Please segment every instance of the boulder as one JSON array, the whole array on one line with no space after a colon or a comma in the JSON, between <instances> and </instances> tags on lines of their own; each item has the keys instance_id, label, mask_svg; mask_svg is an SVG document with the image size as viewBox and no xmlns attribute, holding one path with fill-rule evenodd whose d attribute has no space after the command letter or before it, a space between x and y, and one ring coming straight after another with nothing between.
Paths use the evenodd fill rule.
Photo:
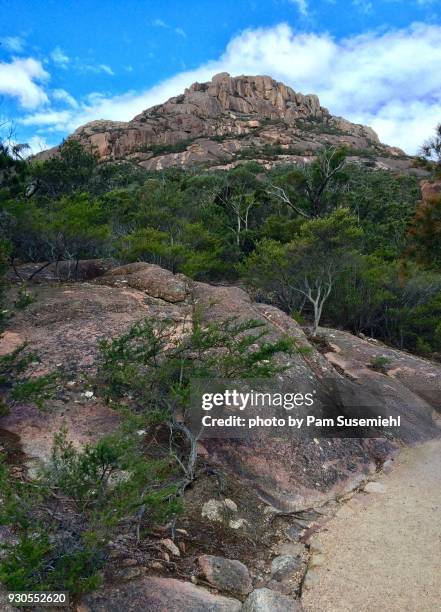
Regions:
<instances>
[{"instance_id":1,"label":"boulder","mask_svg":"<svg viewBox=\"0 0 441 612\"><path fill-rule=\"evenodd\" d=\"M119 585L105 586L93 593L83 597L80 606L81 612L138 612L142 610L164 612L240 612L241 604L237 599L212 594L208 591L191 583L171 578L151 577L146 577L140 580L135 580Z\"/></svg>"},{"instance_id":2,"label":"boulder","mask_svg":"<svg viewBox=\"0 0 441 612\"><path fill-rule=\"evenodd\" d=\"M274 580L282 580L287 577L291 576L300 568L302 564L302 560L300 556L293 556L288 554L284 554L276 557L272 560L271 565L271 575Z\"/></svg>"},{"instance_id":3,"label":"boulder","mask_svg":"<svg viewBox=\"0 0 441 612\"><path fill-rule=\"evenodd\" d=\"M173 303L183 302L189 294L189 279L180 274L174 274L170 271L153 264L138 262L114 268L97 281L101 284L105 284L116 287L126 285L135 289L143 291L151 297L156 298Z\"/></svg>"},{"instance_id":4,"label":"boulder","mask_svg":"<svg viewBox=\"0 0 441 612\"><path fill-rule=\"evenodd\" d=\"M146 304L143 293L129 287L112 287L81 283L65 284L40 283L31 289L36 298L34 303L16 313L11 325L0 341L0 354L9 353L25 342L39 355L40 362L31 367L34 375L43 375L62 368L68 377L67 390L69 397L56 406L48 399L46 412L31 404L17 403L9 415L0 417L0 427L19 436L24 451L29 458L37 458L44 461L50 457L54 434L65 424L69 432L69 437L76 445L92 442L114 430L120 422L119 414L98 397L87 398L85 394L89 390L82 378L84 372L93 369L100 339L122 334L135 322L145 317L179 319L187 316L182 308L178 311L174 305L166 302Z\"/></svg>"},{"instance_id":5,"label":"boulder","mask_svg":"<svg viewBox=\"0 0 441 612\"><path fill-rule=\"evenodd\" d=\"M180 556L180 551L179 549L174 542L169 538L164 539L160 540L160 542L163 546L165 548L174 556Z\"/></svg>"},{"instance_id":6,"label":"boulder","mask_svg":"<svg viewBox=\"0 0 441 612\"><path fill-rule=\"evenodd\" d=\"M395 447L390 441L379 439L333 438L321 443L308 436L297 436L293 434L291 439L274 438L218 439L204 439L204 446L215 461L231 470L244 482L260 495L263 500L279 510L290 511L311 507L353 489L375 471L377 461L383 461L393 454ZM370 406L388 407L393 414L400 414L404 418L411 407L412 415L402 433L406 442L427 439L436 434L436 428L432 418L432 409L421 399L416 398L400 383L384 383L384 377L369 370L370 377L364 386L338 374L328 360L311 347L301 328L289 317L274 307L253 303L247 293L238 287L224 287L195 283L192 293L195 304L207 322L219 321L237 315L241 320L258 318L267 324L269 333L268 340L274 340L284 333L295 338L300 346L310 346L310 352L306 355L300 352L289 357L281 356L280 360L287 368L283 375L283 382L291 389L299 389L307 382L317 390L316 409L337 401L352 410L359 403ZM400 402L407 397L407 402Z\"/></svg>"},{"instance_id":7,"label":"boulder","mask_svg":"<svg viewBox=\"0 0 441 612\"><path fill-rule=\"evenodd\" d=\"M244 602L241 612L301 612L302 607L299 601L267 588L261 588L253 591Z\"/></svg>"},{"instance_id":8,"label":"boulder","mask_svg":"<svg viewBox=\"0 0 441 612\"><path fill-rule=\"evenodd\" d=\"M291 390L299 390L306 384L317 391L316 406L319 413L328 402L335 402L345 410L353 411L361 404L385 407L391 414L403 417L403 427L390 439L327 438L323 440L295 432L280 438L261 436L241 439L209 438L203 440L206 458L220 466L277 511L295 511L311 507L341 495L362 484L376 469L378 464L391 457L402 442L412 443L436 436L440 431L432 417L441 378L441 365L335 330L321 330L329 342L339 349L338 357L360 376L355 381L344 375L310 344L302 329L292 318L272 306L254 303L246 292L239 287L217 286L196 282L152 264L140 262L112 269L91 283L76 283L65 285L41 284L35 286L36 301L15 316L8 326L7 351L25 340L43 361L35 366L35 373L44 374L62 365L65 370L93 370L98 341L102 338L122 334L136 321L146 317L158 320L170 319L183 326L189 323L194 306L204 322L220 322L235 316L242 320L257 319L266 325L270 342L285 334L294 338L299 346L309 350L278 356L279 365L286 368L280 376L282 384ZM74 377L72 390L79 395L63 404L63 409L43 413L28 405L17 405L9 416L0 419L0 426L20 435L25 453L42 458L49 456L52 437L64 420L76 443L89 442L118 424L118 415L96 397L85 398L86 390ZM203 513L210 521L213 513L231 529L250 530L249 517L235 511L232 503L214 499L213 508L204 505ZM390 357L391 362L386 375L374 371L367 365L380 352ZM297 540L305 526L300 525L296 533L290 532L290 539ZM218 501L223 506L214 508Z\"/></svg>"},{"instance_id":9,"label":"boulder","mask_svg":"<svg viewBox=\"0 0 441 612\"><path fill-rule=\"evenodd\" d=\"M441 364L392 348L380 342L358 337L348 332L326 328L321 328L319 332L333 348L333 352L326 355L327 359L332 362L336 362L336 357L340 358L340 363L345 371L357 372L358 385L362 390L370 389L387 397L390 404L397 402L396 409L409 418L410 422L408 434L415 441L421 436L425 421L425 416L429 406L441 413ZM371 362L380 355L388 360L387 375L377 373L370 368ZM430 417L426 424L429 430L433 430L433 424Z\"/></svg>"},{"instance_id":10,"label":"boulder","mask_svg":"<svg viewBox=\"0 0 441 612\"><path fill-rule=\"evenodd\" d=\"M304 544L297 542L281 542L275 547L275 551L280 555L289 555L293 557L301 557L306 553L306 549Z\"/></svg>"},{"instance_id":11,"label":"boulder","mask_svg":"<svg viewBox=\"0 0 441 612\"><path fill-rule=\"evenodd\" d=\"M14 269L10 269L6 274L6 278L13 282L23 281L36 283L80 281L84 281L91 280L100 276L115 266L114 260L110 259L68 260L49 263L50 262L29 263L18 265Z\"/></svg>"},{"instance_id":12,"label":"boulder","mask_svg":"<svg viewBox=\"0 0 441 612\"><path fill-rule=\"evenodd\" d=\"M203 555L198 558L199 565L207 581L215 587L222 591L233 592L244 595L249 593L252 589L252 584L250 575L248 569L244 564L237 560L232 560L221 557L209 555Z\"/></svg>"},{"instance_id":13,"label":"boulder","mask_svg":"<svg viewBox=\"0 0 441 612\"><path fill-rule=\"evenodd\" d=\"M220 500L214 499L208 499L203 505L201 511L202 518L206 518L210 521L219 522L225 522L228 518L228 507L225 502Z\"/></svg>"}]
</instances>

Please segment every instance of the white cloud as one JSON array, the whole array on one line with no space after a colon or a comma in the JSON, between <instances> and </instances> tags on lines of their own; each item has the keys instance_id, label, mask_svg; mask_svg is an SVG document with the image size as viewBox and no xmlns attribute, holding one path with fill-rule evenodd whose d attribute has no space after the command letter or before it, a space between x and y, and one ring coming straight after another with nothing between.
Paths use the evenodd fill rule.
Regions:
<instances>
[{"instance_id":1,"label":"white cloud","mask_svg":"<svg viewBox=\"0 0 441 612\"><path fill-rule=\"evenodd\" d=\"M24 41L21 37L17 36L8 36L0 38L0 44L8 51L14 53L22 53L24 46Z\"/></svg>"},{"instance_id":2,"label":"white cloud","mask_svg":"<svg viewBox=\"0 0 441 612\"><path fill-rule=\"evenodd\" d=\"M103 73L110 75L114 75L114 72L111 67L106 64L86 64L78 63L76 67L80 72L86 72L98 74Z\"/></svg>"},{"instance_id":3,"label":"white cloud","mask_svg":"<svg viewBox=\"0 0 441 612\"><path fill-rule=\"evenodd\" d=\"M296 5L297 6L300 13L305 16L308 14L308 1L306 0L289 0L291 3Z\"/></svg>"},{"instance_id":4,"label":"white cloud","mask_svg":"<svg viewBox=\"0 0 441 612\"><path fill-rule=\"evenodd\" d=\"M107 65L105 64L100 64L99 66L98 64L98 69L103 72L109 75L114 75L114 73L112 69Z\"/></svg>"},{"instance_id":5,"label":"white cloud","mask_svg":"<svg viewBox=\"0 0 441 612\"><path fill-rule=\"evenodd\" d=\"M51 53L50 56L54 63L60 66L61 67L66 68L68 63L70 62L70 59L65 53L58 45Z\"/></svg>"},{"instance_id":6,"label":"white cloud","mask_svg":"<svg viewBox=\"0 0 441 612\"><path fill-rule=\"evenodd\" d=\"M71 131L80 125L94 119L128 120L145 109L181 92L193 82L209 80L215 73L225 71L233 75L248 74L268 74L303 93L316 93L331 113L374 127L384 142L404 148L407 152L415 152L441 118L441 26L417 24L407 29L385 32L374 32L337 41L326 34L297 34L285 23L275 27L247 30L231 40L222 56L191 71L185 71L144 91L138 92L130 91L118 96L92 95L82 102L76 110L29 115L22 121L27 125L47 125L50 130Z\"/></svg>"},{"instance_id":7,"label":"white cloud","mask_svg":"<svg viewBox=\"0 0 441 612\"><path fill-rule=\"evenodd\" d=\"M158 27L167 28L168 27L166 23L161 19L157 18L152 23L152 24L154 27Z\"/></svg>"},{"instance_id":8,"label":"white cloud","mask_svg":"<svg viewBox=\"0 0 441 612\"><path fill-rule=\"evenodd\" d=\"M13 58L10 62L0 62L0 94L6 95L18 98L20 104L23 108L30 109L35 108L48 101L48 97L41 83L49 79L49 75L43 68L42 63L32 58L21 59L17 58Z\"/></svg>"},{"instance_id":9,"label":"white cloud","mask_svg":"<svg viewBox=\"0 0 441 612\"><path fill-rule=\"evenodd\" d=\"M22 125L43 126L52 126L58 131L68 130L73 128L72 123L73 117L75 117L70 110L54 110L50 111L43 111L34 113L19 120Z\"/></svg>"},{"instance_id":10,"label":"white cloud","mask_svg":"<svg viewBox=\"0 0 441 612\"><path fill-rule=\"evenodd\" d=\"M51 98L54 100L65 103L73 108L78 108L78 103L66 90L62 89L56 89L51 92Z\"/></svg>"},{"instance_id":11,"label":"white cloud","mask_svg":"<svg viewBox=\"0 0 441 612\"><path fill-rule=\"evenodd\" d=\"M161 19L157 18L157 19L153 20L151 25L157 28L161 28L170 30L172 29L170 25ZM187 34L186 33L182 27L175 27L174 30L175 34L184 38L186 38ZM300 0L301 2L305 0Z\"/></svg>"}]
</instances>

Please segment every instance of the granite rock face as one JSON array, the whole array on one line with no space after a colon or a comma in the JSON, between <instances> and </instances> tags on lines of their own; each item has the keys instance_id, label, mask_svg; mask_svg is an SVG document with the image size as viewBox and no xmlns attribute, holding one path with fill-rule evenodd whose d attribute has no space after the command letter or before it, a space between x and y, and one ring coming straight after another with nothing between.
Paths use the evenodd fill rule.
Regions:
<instances>
[{"instance_id":1,"label":"granite rock face","mask_svg":"<svg viewBox=\"0 0 441 612\"><path fill-rule=\"evenodd\" d=\"M353 415L364 406L376 407L402 419L402 426L391 438L318 438L301 431L281 437L255 436L232 439L213 438L201 439L200 450L268 504L280 511L292 511L320 504L358 486L403 442L409 444L436 436L439 432L437 406L441 368L437 364L337 330L322 330L332 349L326 356L317 351L298 324L290 317L273 306L254 303L244 290L233 286L218 286L195 282L151 264L136 263L110 270L88 283L35 284L36 301L14 317L0 344L0 352L11 350L24 341L41 356L40 374L47 373L62 364L74 370L93 370L98 340L123 333L134 322L145 317L173 320L183 331L195 311L203 322L218 322L236 317L240 320L259 319L268 327L267 340L274 341L284 335L294 338L299 346L308 350L279 355L280 365L285 367L280 381L293 392L306 384L317 390L315 409L319 415L329 403L336 403L345 414ZM24 450L28 455L43 459L50 454L51 439L63 420L67 422L77 443L90 440L89 432L102 434L116 426L118 416L96 396L88 397L86 384L77 382L71 389L76 401L64 403L62 410L56 409L43 413L29 405L19 403L9 416L0 419L0 427L20 436ZM368 367L373 358L384 353L390 359L387 376Z\"/></svg>"},{"instance_id":2,"label":"granite rock face","mask_svg":"<svg viewBox=\"0 0 441 612\"><path fill-rule=\"evenodd\" d=\"M193 84L182 94L172 98L163 104L151 107L127 122L96 120L78 128L72 136L98 155L101 160L126 160L134 162L150 170L157 170L173 166L186 167L197 165L229 167L244 158L259 159L260 151L265 150L264 160L270 156L274 163L300 162L324 146L346 146L355 151L367 151L384 160L402 156L401 150L381 144L375 132L369 127L352 123L343 118L332 116L326 108L322 107L316 95L304 95L268 76L243 76L232 77L226 72L214 76L210 82ZM37 155L43 160L57 153L56 148Z\"/></svg>"},{"instance_id":3,"label":"granite rock face","mask_svg":"<svg viewBox=\"0 0 441 612\"><path fill-rule=\"evenodd\" d=\"M0 418L0 447L8 442L4 434L19 439L29 467L50 458L53 435L66 425L70 440L78 446L95 441L116 428L120 421L119 413L92 392L87 375L93 372L99 339L122 334L136 321L145 318L173 320L183 331L195 312L207 323L231 319L260 319L267 327L269 341L287 335L309 350L278 356L285 369L280 375L292 391L306 382L320 390L317 400L318 411L326 400L338 401L343 411L353 411L354 405L373 402L402 417L405 426L390 439L316 438L305 434L244 439L202 439L198 450L216 471L222 471L234 485L234 498L213 498L209 493L197 500L198 516L205 522L196 534L202 541L214 523L231 544L229 550L191 551L191 580L203 573L202 585L222 591L213 593L198 584L170 577L146 576L139 567L125 566L115 582L105 584L97 592L84 596L77 610L84 612L126 612L132 610L272 612L300 611L300 603L291 596L289 581L304 568L305 546L297 541L313 528L320 513L308 510L359 486L402 445L436 437L440 434L438 405L441 376L440 365L341 331L320 329L330 348L324 355L311 344L301 327L290 317L274 307L253 302L246 292L235 286L217 286L196 282L151 264L137 263L104 271L97 266L97 278L88 282L64 282L52 278L34 285L37 300L9 321L7 330L0 340L0 354L6 354L25 341L42 358L34 374L45 374L64 364L70 376L60 399L49 400L44 412L27 403L17 403L8 415ZM244 538L248 541L252 516L261 529L271 529L270 515L303 510L303 519L298 517L286 531L286 537L266 559L270 588L251 588L256 575L252 559L237 555L237 542ZM185 549L164 536L158 544L176 562L186 556ZM389 358L387 374L376 372L368 365L379 355ZM243 499L251 498L252 514ZM0 591L0 602L4 602L4 594Z\"/></svg>"}]
</instances>

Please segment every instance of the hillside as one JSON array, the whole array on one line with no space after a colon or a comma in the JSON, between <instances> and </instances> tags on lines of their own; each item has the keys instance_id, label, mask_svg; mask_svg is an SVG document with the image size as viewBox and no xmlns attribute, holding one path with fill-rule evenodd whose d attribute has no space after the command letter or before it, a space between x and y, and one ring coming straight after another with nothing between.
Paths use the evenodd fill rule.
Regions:
<instances>
[{"instance_id":1,"label":"hillside","mask_svg":"<svg viewBox=\"0 0 441 612\"><path fill-rule=\"evenodd\" d=\"M149 170L157 170L174 166L186 168L196 165L230 167L244 159L255 159L265 161L271 166L278 163L294 162L312 154L324 146L347 146L352 156L373 161L378 168L395 168L408 167L409 163L402 150L381 143L376 133L369 127L352 123L343 118L334 116L322 106L316 95L304 95L268 76L244 76L232 77L226 72L214 76L210 82L193 84L182 94L144 111L129 122L93 121L77 129L71 137L78 140L88 148L95 151L102 160L130 160ZM41 153L39 158L46 159L55 153L56 149Z\"/></svg>"},{"instance_id":2,"label":"hillside","mask_svg":"<svg viewBox=\"0 0 441 612\"><path fill-rule=\"evenodd\" d=\"M100 589L83 597L77 610L116 612L142 610L245 612L301 612L298 597L301 591L307 596L315 575L306 569L320 565L312 535L327 528L337 512L337 522L349 505L344 503L353 489L372 490L381 467L390 468L399 448L439 436L439 421L435 411L441 378L441 365L345 332L320 328L327 348L321 352L293 319L275 307L255 302L242 289L196 282L153 265L141 262L111 269L83 283L60 283L50 279L34 286L36 300L12 319L0 343L0 354L9 352L25 341L42 359L32 366L32 375L57 369L64 373L43 412L25 400L17 403L8 415L0 418L0 444L6 448L15 479L51 461L53 439L64 425L69 435L64 445L98 444L105 435L118 450L118 426L125 422L124 445L133 438L150 459L148 470L154 470L153 458L163 457L171 466L170 432L166 424L148 420L148 410L137 414L143 418L132 432L121 405L104 400L112 387L100 388L96 374L104 355L102 341L110 335L120 339L139 319L167 323L179 342L189 323L199 319L205 329L221 329L235 315L240 321L257 320L267 329L266 343L289 337L300 348L293 354L277 353L281 382L288 389L301 389L306 380L317 392L316 413L325 415L328 401L340 403L343 414L357 414L354 397L359 407L370 405L402 418L402 428L377 438L333 438L320 434L248 435L242 439L201 437L197 446L197 472L191 485L186 489L183 510L164 514L171 520L151 524L159 498L145 497L145 513L138 514L142 540L137 539L135 510L143 498L144 481L127 480L131 472L116 470L101 502L92 495L81 515L74 513L65 494L53 509L49 498L33 512L53 512L56 519L49 524L53 558L62 550L66 557L76 551L76 533L86 525L90 533L107 538L104 549L92 559L104 576ZM123 494L131 501L117 524L108 521L108 513L121 513L120 500L112 493L117 482L126 487ZM145 401L146 379L120 400L135 412L138 399ZM149 484L159 496L162 486L175 482L180 473L162 468L162 479ZM389 368L387 375L371 369L372 358L387 357ZM420 521L418 531L430 543L429 519ZM5 527L0 533L6 542L13 541L14 534ZM435 546L427 555L433 567L437 559ZM422 589L428 584L423 572L417 581ZM183 440L181 456L185 462L188 449ZM134 362L123 373L130 377ZM79 568L88 578L89 566ZM5 604L0 586L0 607ZM306 408L298 408L298 414L307 414Z\"/></svg>"},{"instance_id":3,"label":"hillside","mask_svg":"<svg viewBox=\"0 0 441 612\"><path fill-rule=\"evenodd\" d=\"M413 159L380 143L373 131L331 116L313 96L302 96L268 78L219 76L124 124L90 123L39 162L19 159L0 141L0 275L5 281L0 296L0 609L10 611L6 591L69 590L75 612L134 612L140 609L176 612L293 612L337 609L331 599L356 602L340 608L372 611L387 595L390 584L400 584L388 609L401 610L393 601L434 601L439 590L434 584L439 556L432 513L439 501L433 486L440 433L441 335L441 276L439 167L426 159L417 167ZM388 567L362 589L343 586L363 582L375 559L379 567ZM389 474L401 449L413 463ZM236 415L228 399L238 390L243 402ZM221 381L226 403L218 410L218 385ZM424 455L414 448L424 443Z\"/></svg>"}]
</instances>

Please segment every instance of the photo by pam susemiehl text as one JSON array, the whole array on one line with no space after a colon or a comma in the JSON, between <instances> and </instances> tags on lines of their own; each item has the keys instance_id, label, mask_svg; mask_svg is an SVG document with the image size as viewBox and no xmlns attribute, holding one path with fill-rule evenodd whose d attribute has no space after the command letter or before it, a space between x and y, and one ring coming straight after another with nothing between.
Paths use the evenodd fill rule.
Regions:
<instances>
[{"instance_id":1,"label":"photo by pam susemiehl text","mask_svg":"<svg viewBox=\"0 0 441 612\"><path fill-rule=\"evenodd\" d=\"M211 381L195 381L191 397L190 420L194 433L200 437L244 437L246 432L258 432L262 434L279 436L292 435L294 431L326 436L371 437L392 428L400 428L402 424L402 415L386 414L383 406L373 402L368 405L360 404L352 405L347 401L340 401L339 389L335 387L335 382L312 389L309 381L305 381L301 388L290 389L286 384L282 385L273 381L248 380L242 381L211 380Z\"/></svg>"},{"instance_id":2,"label":"photo by pam susemiehl text","mask_svg":"<svg viewBox=\"0 0 441 612\"><path fill-rule=\"evenodd\" d=\"M384 418L380 416L372 418L350 418L340 415L336 418L319 418L309 415L304 418L295 417L289 414L286 418L271 417L265 418L259 416L246 418L238 416L230 416L222 418L206 415L202 417L202 427L244 427L250 429L262 427L293 427L299 429L303 427L344 427L400 427L401 423L401 416Z\"/></svg>"}]
</instances>

